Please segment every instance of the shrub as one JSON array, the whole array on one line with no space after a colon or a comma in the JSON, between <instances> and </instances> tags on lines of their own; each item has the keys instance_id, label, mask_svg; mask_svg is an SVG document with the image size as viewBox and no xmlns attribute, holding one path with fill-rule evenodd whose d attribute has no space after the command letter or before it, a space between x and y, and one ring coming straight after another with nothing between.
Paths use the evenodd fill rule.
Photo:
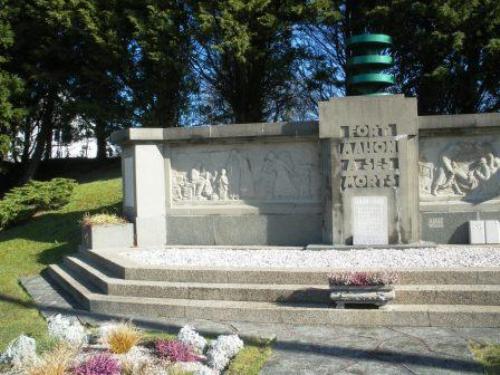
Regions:
<instances>
[{"instance_id":1,"label":"shrub","mask_svg":"<svg viewBox=\"0 0 500 375\"><path fill-rule=\"evenodd\" d=\"M108 354L99 354L91 357L76 367L74 371L76 375L119 375L121 371L121 367L117 359Z\"/></svg>"},{"instance_id":2,"label":"shrub","mask_svg":"<svg viewBox=\"0 0 500 375\"><path fill-rule=\"evenodd\" d=\"M229 363L232 358L243 348L244 344L242 340L236 335L221 335L212 343L207 353L208 362L211 367L221 372Z\"/></svg>"},{"instance_id":3,"label":"shrub","mask_svg":"<svg viewBox=\"0 0 500 375\"><path fill-rule=\"evenodd\" d=\"M30 375L65 375L69 370L76 353L75 349L72 348L66 344L59 344L51 351L43 355L39 363L30 368L27 372Z\"/></svg>"},{"instance_id":4,"label":"shrub","mask_svg":"<svg viewBox=\"0 0 500 375\"><path fill-rule=\"evenodd\" d=\"M120 323L108 328L103 339L104 343L108 346L111 351L116 354L124 354L130 351L131 348L138 344L142 337L142 336L138 329L129 323Z\"/></svg>"},{"instance_id":5,"label":"shrub","mask_svg":"<svg viewBox=\"0 0 500 375\"><path fill-rule=\"evenodd\" d=\"M198 354L202 354L207 344L206 339L197 333L192 326L186 325L178 332L177 339L187 345L191 346Z\"/></svg>"},{"instance_id":6,"label":"shrub","mask_svg":"<svg viewBox=\"0 0 500 375\"><path fill-rule=\"evenodd\" d=\"M81 222L82 227L95 225L118 224L123 224L128 222L124 219L114 214L100 213L102 214L95 214L93 215L85 214Z\"/></svg>"},{"instance_id":7,"label":"shrub","mask_svg":"<svg viewBox=\"0 0 500 375\"><path fill-rule=\"evenodd\" d=\"M397 283L399 278L397 273L393 272L365 272L349 271L347 272L339 272L333 273L328 276L329 284L332 286L378 286L391 285Z\"/></svg>"},{"instance_id":8,"label":"shrub","mask_svg":"<svg viewBox=\"0 0 500 375\"><path fill-rule=\"evenodd\" d=\"M0 230L28 219L33 216L36 212L60 208L69 202L72 193L77 183L73 180L60 178L56 178L49 181L31 181L23 186L17 187L8 192L0 202Z\"/></svg>"},{"instance_id":9,"label":"shrub","mask_svg":"<svg viewBox=\"0 0 500 375\"><path fill-rule=\"evenodd\" d=\"M49 337L53 338L57 340L66 342L69 344L77 346L81 346L87 343L88 339L86 331L84 327L80 323L77 318L73 317L66 317L59 314L51 316L47 319L48 323L48 329Z\"/></svg>"},{"instance_id":10,"label":"shrub","mask_svg":"<svg viewBox=\"0 0 500 375\"><path fill-rule=\"evenodd\" d=\"M199 361L203 358L194 353L194 350L191 346L187 345L180 341L176 340L166 341L168 340L158 340L155 344L155 349L156 353L159 357L167 359L173 362L194 362Z\"/></svg>"}]
</instances>

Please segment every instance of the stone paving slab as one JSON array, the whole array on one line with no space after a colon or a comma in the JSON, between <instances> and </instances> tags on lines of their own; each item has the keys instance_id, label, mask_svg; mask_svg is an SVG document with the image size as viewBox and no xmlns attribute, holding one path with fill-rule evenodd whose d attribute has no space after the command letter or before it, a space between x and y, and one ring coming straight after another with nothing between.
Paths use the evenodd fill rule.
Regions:
<instances>
[{"instance_id":1,"label":"stone paving slab","mask_svg":"<svg viewBox=\"0 0 500 375\"><path fill-rule=\"evenodd\" d=\"M247 322L216 322L208 320L162 319L134 319L135 323L145 328L158 329L174 333L185 324L192 324L204 334L214 336L220 334L237 333L248 341L271 340L275 338L272 356L261 372L264 375L278 375L385 374L431 374L435 375L460 374L483 374L481 366L474 362L466 346L470 339L500 343L500 329L482 328L443 328L385 327L375 328L333 327L278 324L258 324ZM74 308L74 303L42 277L37 277L21 279L22 284L31 295L35 303L45 316L57 313L76 316L85 323L93 324L103 320L125 318L122 316L110 316L94 314Z\"/></svg>"}]
</instances>

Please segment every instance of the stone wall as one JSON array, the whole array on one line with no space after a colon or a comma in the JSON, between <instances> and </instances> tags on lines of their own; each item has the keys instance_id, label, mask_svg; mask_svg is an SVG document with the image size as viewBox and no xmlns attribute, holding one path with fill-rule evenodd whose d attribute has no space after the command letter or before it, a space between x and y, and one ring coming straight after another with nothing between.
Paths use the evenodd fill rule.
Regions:
<instances>
[{"instance_id":1,"label":"stone wall","mask_svg":"<svg viewBox=\"0 0 500 375\"><path fill-rule=\"evenodd\" d=\"M417 117L416 99L394 95L377 97L347 97L320 103L320 122L266 123L162 129L128 129L113 134L113 141L122 145L122 160L125 214L135 223L138 246L185 245L289 245L302 246L319 243L348 245L413 243L421 240L442 243L468 243L467 221L473 219L500 219L500 114Z\"/></svg>"}]
</instances>

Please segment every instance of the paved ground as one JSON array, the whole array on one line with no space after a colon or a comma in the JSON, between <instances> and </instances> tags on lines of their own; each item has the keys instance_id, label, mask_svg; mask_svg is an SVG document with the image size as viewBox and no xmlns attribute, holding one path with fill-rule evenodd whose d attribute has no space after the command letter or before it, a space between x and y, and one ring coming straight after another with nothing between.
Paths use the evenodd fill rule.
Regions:
<instances>
[{"instance_id":1,"label":"paved ground","mask_svg":"<svg viewBox=\"0 0 500 375\"><path fill-rule=\"evenodd\" d=\"M182 325L190 323L206 335L215 335L223 333L236 332L248 341L260 338L266 339L275 338L272 357L262 371L262 375L314 375L367 374L371 375L410 374L434 375L449 374L483 374L481 367L474 362L467 348L470 339L500 343L500 329L471 328L457 329L435 328L365 328L302 326L259 324L240 322L228 322L222 323L203 320L188 321L182 320L159 320L137 319L136 324L149 328L177 332ZM42 277L23 279L22 283L44 314L59 313L78 316L82 320L89 323L94 323L98 320L114 318L109 316L99 316L75 309Z\"/></svg>"}]
</instances>

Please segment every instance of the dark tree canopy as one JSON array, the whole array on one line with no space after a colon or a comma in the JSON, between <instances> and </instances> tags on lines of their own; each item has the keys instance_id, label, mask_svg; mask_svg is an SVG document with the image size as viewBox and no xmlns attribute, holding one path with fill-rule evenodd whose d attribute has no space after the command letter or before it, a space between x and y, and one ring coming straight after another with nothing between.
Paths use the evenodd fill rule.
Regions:
<instances>
[{"instance_id":1,"label":"dark tree canopy","mask_svg":"<svg viewBox=\"0 0 500 375\"><path fill-rule=\"evenodd\" d=\"M351 35L364 32L383 32L393 36L396 84L391 90L418 97L420 115L495 111L499 110L500 2L492 0L459 1L455 0L413 1L407 0L223 0L219 1L169 0L0 0L0 158L16 163L23 172L21 182L33 178L40 160L51 157L52 142L68 142L95 136L98 146L97 158L107 158L107 139L113 130L131 126L167 127L196 124L293 120L316 117L317 101L345 94L345 40Z\"/></svg>"}]
</instances>

